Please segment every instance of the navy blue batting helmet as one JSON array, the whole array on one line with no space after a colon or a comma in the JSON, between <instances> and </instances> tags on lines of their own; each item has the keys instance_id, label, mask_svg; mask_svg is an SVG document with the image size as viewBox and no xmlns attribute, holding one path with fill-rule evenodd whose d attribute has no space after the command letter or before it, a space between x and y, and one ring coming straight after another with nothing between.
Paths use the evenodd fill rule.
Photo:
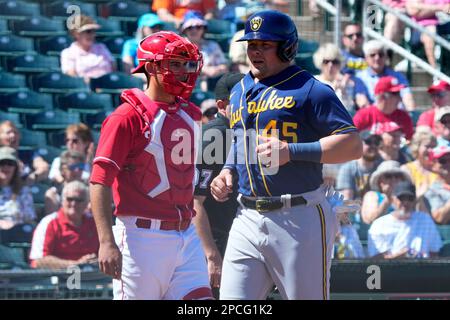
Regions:
<instances>
[{"instance_id":1,"label":"navy blue batting helmet","mask_svg":"<svg viewBox=\"0 0 450 320\"><path fill-rule=\"evenodd\" d=\"M278 48L278 55L281 60L286 62L292 60L296 56L298 47L298 35L296 27L292 19L287 15L278 11L272 10L265 10L254 13L250 16L246 22L245 27L245 35L237 41L261 40L281 42Z\"/></svg>"}]
</instances>

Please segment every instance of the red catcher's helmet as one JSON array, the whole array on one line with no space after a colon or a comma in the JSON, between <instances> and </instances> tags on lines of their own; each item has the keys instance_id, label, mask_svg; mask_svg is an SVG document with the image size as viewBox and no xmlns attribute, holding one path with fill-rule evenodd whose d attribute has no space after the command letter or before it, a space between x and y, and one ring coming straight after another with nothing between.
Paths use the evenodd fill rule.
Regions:
<instances>
[{"instance_id":1,"label":"red catcher's helmet","mask_svg":"<svg viewBox=\"0 0 450 320\"><path fill-rule=\"evenodd\" d=\"M145 66L146 62L152 62L151 74L161 73L164 76L162 81L164 90L168 93L188 100L195 86L195 83L203 65L202 55L197 46L186 39L173 32L166 31L162 31L150 35L139 42L137 53L139 64L131 73L145 73ZM159 68L155 68L154 62L158 62Z\"/></svg>"}]
</instances>

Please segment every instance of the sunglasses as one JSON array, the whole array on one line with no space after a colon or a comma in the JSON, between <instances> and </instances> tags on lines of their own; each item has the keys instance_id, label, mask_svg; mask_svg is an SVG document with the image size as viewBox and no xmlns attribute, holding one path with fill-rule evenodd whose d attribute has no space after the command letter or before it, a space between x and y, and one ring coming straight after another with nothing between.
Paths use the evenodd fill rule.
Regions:
<instances>
[{"instance_id":1,"label":"sunglasses","mask_svg":"<svg viewBox=\"0 0 450 320\"><path fill-rule=\"evenodd\" d=\"M366 145L371 146L379 147L381 143L381 138L379 137L371 137L366 139L365 138L364 142Z\"/></svg>"},{"instance_id":2,"label":"sunglasses","mask_svg":"<svg viewBox=\"0 0 450 320\"><path fill-rule=\"evenodd\" d=\"M450 120L442 120L439 122L445 126L450 125Z\"/></svg>"},{"instance_id":3,"label":"sunglasses","mask_svg":"<svg viewBox=\"0 0 450 320\"><path fill-rule=\"evenodd\" d=\"M416 199L416 197L412 195L401 195L397 197L401 202L414 202Z\"/></svg>"},{"instance_id":4,"label":"sunglasses","mask_svg":"<svg viewBox=\"0 0 450 320\"><path fill-rule=\"evenodd\" d=\"M73 138L75 139L65 139L66 144L67 143L72 142L76 144L80 143L79 142L79 139L77 138Z\"/></svg>"},{"instance_id":5,"label":"sunglasses","mask_svg":"<svg viewBox=\"0 0 450 320\"><path fill-rule=\"evenodd\" d=\"M439 164L444 165L448 163L450 163L450 159L440 158L438 160Z\"/></svg>"},{"instance_id":6,"label":"sunglasses","mask_svg":"<svg viewBox=\"0 0 450 320\"><path fill-rule=\"evenodd\" d=\"M382 176L386 179L402 179L403 177L404 176L400 174L388 173L386 174L385 174Z\"/></svg>"},{"instance_id":7,"label":"sunglasses","mask_svg":"<svg viewBox=\"0 0 450 320\"><path fill-rule=\"evenodd\" d=\"M379 52L370 54L368 55L372 58L373 58L378 55L381 59L382 58L385 56L384 52Z\"/></svg>"},{"instance_id":8,"label":"sunglasses","mask_svg":"<svg viewBox=\"0 0 450 320\"><path fill-rule=\"evenodd\" d=\"M331 60L325 59L324 59L322 63L324 65L326 65L330 63L330 61L333 65L337 65L340 64L340 60L336 59Z\"/></svg>"},{"instance_id":9,"label":"sunglasses","mask_svg":"<svg viewBox=\"0 0 450 320\"><path fill-rule=\"evenodd\" d=\"M355 37L358 38L362 38L363 34L360 32L356 33L350 34L347 35L344 35L345 37L351 39Z\"/></svg>"},{"instance_id":10,"label":"sunglasses","mask_svg":"<svg viewBox=\"0 0 450 320\"><path fill-rule=\"evenodd\" d=\"M15 166L18 164L15 161L11 160L1 160L0 162L0 166Z\"/></svg>"},{"instance_id":11,"label":"sunglasses","mask_svg":"<svg viewBox=\"0 0 450 320\"><path fill-rule=\"evenodd\" d=\"M85 198L71 197L67 197L64 199L68 202L74 202L72 201L79 203L85 202Z\"/></svg>"},{"instance_id":12,"label":"sunglasses","mask_svg":"<svg viewBox=\"0 0 450 320\"><path fill-rule=\"evenodd\" d=\"M445 92L439 92L431 94L431 98L444 98L446 94Z\"/></svg>"},{"instance_id":13,"label":"sunglasses","mask_svg":"<svg viewBox=\"0 0 450 320\"><path fill-rule=\"evenodd\" d=\"M90 34L96 33L96 30L92 29L84 31L81 33Z\"/></svg>"},{"instance_id":14,"label":"sunglasses","mask_svg":"<svg viewBox=\"0 0 450 320\"><path fill-rule=\"evenodd\" d=\"M77 163L75 164L69 165L68 167L70 171L83 170L84 170L85 166L85 164L83 163Z\"/></svg>"},{"instance_id":15,"label":"sunglasses","mask_svg":"<svg viewBox=\"0 0 450 320\"><path fill-rule=\"evenodd\" d=\"M186 30L191 30L196 29L199 30L197 29L202 29L205 27L203 26L193 26L186 28Z\"/></svg>"},{"instance_id":16,"label":"sunglasses","mask_svg":"<svg viewBox=\"0 0 450 320\"><path fill-rule=\"evenodd\" d=\"M400 92L388 92L386 93L385 94L385 95L387 98L392 97L400 97Z\"/></svg>"}]
</instances>

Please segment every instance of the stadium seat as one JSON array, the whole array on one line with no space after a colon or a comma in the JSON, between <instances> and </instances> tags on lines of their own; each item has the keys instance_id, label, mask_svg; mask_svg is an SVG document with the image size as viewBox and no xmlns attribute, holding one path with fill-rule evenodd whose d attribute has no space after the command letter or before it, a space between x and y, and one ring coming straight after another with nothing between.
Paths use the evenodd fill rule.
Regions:
<instances>
[{"instance_id":1,"label":"stadium seat","mask_svg":"<svg viewBox=\"0 0 450 320\"><path fill-rule=\"evenodd\" d=\"M29 267L25 261L23 255L22 251L15 248L11 248L3 245L0 245L0 265L4 270L11 269L28 269Z\"/></svg>"},{"instance_id":2,"label":"stadium seat","mask_svg":"<svg viewBox=\"0 0 450 320\"><path fill-rule=\"evenodd\" d=\"M304 69L314 75L316 75L320 74L320 70L315 67L313 60L313 55L311 54L308 55L304 54L297 54L295 58L295 61L298 66Z\"/></svg>"},{"instance_id":3,"label":"stadium seat","mask_svg":"<svg viewBox=\"0 0 450 320\"><path fill-rule=\"evenodd\" d=\"M25 91L20 91L3 95L0 101L0 108L4 110L12 113L27 114L35 114L41 112L45 110L51 110L53 106L52 96L47 94L42 94L31 91Z\"/></svg>"},{"instance_id":4,"label":"stadium seat","mask_svg":"<svg viewBox=\"0 0 450 320\"><path fill-rule=\"evenodd\" d=\"M7 20L0 20L0 35L4 35L12 33L11 32L8 27L7 22Z\"/></svg>"},{"instance_id":5,"label":"stadium seat","mask_svg":"<svg viewBox=\"0 0 450 320\"><path fill-rule=\"evenodd\" d=\"M24 75L10 73L4 72L0 72L0 93L4 93L15 92L22 90L25 90L27 87L26 83L26 79Z\"/></svg>"},{"instance_id":6,"label":"stadium seat","mask_svg":"<svg viewBox=\"0 0 450 320\"><path fill-rule=\"evenodd\" d=\"M44 158L48 163L52 163L53 160L57 157L59 157L64 150L61 148L56 147L47 145L36 149L36 153Z\"/></svg>"},{"instance_id":7,"label":"stadium seat","mask_svg":"<svg viewBox=\"0 0 450 320\"><path fill-rule=\"evenodd\" d=\"M0 112L0 121L4 121L8 120L12 122L13 122L16 127L20 128L23 126L20 120L20 115L16 113L12 113L1 111ZM0 98L1 100L1 96Z\"/></svg>"},{"instance_id":8,"label":"stadium seat","mask_svg":"<svg viewBox=\"0 0 450 320\"><path fill-rule=\"evenodd\" d=\"M55 36L44 38L37 39L37 48L40 53L43 54L51 56L60 56L61 51L68 47L69 47L72 42L72 38L66 35L67 36Z\"/></svg>"},{"instance_id":9,"label":"stadium seat","mask_svg":"<svg viewBox=\"0 0 450 320\"><path fill-rule=\"evenodd\" d=\"M79 8L80 12L84 15L90 16L90 17L94 18L97 16L97 12L96 5L91 3L82 2L76 1L56 1L52 2L43 4L43 13L47 16L53 19L66 19L75 13L71 11L68 13L67 9L71 6L75 6Z\"/></svg>"},{"instance_id":10,"label":"stadium seat","mask_svg":"<svg viewBox=\"0 0 450 320\"><path fill-rule=\"evenodd\" d=\"M12 21L11 26L12 31L16 34L23 36L38 37L44 37L62 35L67 35L63 21L55 20L50 19L45 17L33 17L30 19L16 21Z\"/></svg>"},{"instance_id":11,"label":"stadium seat","mask_svg":"<svg viewBox=\"0 0 450 320\"><path fill-rule=\"evenodd\" d=\"M46 133L42 131L33 130L29 130L21 127L20 132L21 137L20 142L20 148L24 148L22 149L27 150L35 149L39 147L46 146L47 142Z\"/></svg>"},{"instance_id":12,"label":"stadium seat","mask_svg":"<svg viewBox=\"0 0 450 320\"><path fill-rule=\"evenodd\" d=\"M125 21L130 21L134 22L142 15L146 13L150 12L150 3L146 4L142 3L137 3L133 1L119 1L115 2L111 2L101 6L102 15L108 16L108 17L116 20Z\"/></svg>"},{"instance_id":13,"label":"stadium seat","mask_svg":"<svg viewBox=\"0 0 450 320\"><path fill-rule=\"evenodd\" d=\"M129 39L132 39L129 37L110 37L102 39L102 43L104 43L115 58L121 58L122 51L124 43Z\"/></svg>"},{"instance_id":14,"label":"stadium seat","mask_svg":"<svg viewBox=\"0 0 450 320\"><path fill-rule=\"evenodd\" d=\"M0 36L0 56L13 56L25 54L29 53L33 53L35 52L33 39L21 37L15 35L9 34L11 35L4 35Z\"/></svg>"},{"instance_id":15,"label":"stadium seat","mask_svg":"<svg viewBox=\"0 0 450 320\"><path fill-rule=\"evenodd\" d=\"M88 93L82 92L84 93L74 93L62 96L57 97L57 105L60 109L71 112L88 113L96 113L113 109L112 98L109 94Z\"/></svg>"},{"instance_id":16,"label":"stadium seat","mask_svg":"<svg viewBox=\"0 0 450 320\"><path fill-rule=\"evenodd\" d=\"M20 56L7 58L7 65L8 71L12 72L21 73L40 73L45 72L60 71L59 58L50 56L31 54L28 54Z\"/></svg>"},{"instance_id":17,"label":"stadium seat","mask_svg":"<svg viewBox=\"0 0 450 320\"><path fill-rule=\"evenodd\" d=\"M2 244L6 244L6 245L10 246L11 243L31 243L34 226L31 224L25 223L23 224L19 224L7 230L2 230L1 235Z\"/></svg>"},{"instance_id":18,"label":"stadium seat","mask_svg":"<svg viewBox=\"0 0 450 320\"><path fill-rule=\"evenodd\" d=\"M209 99L215 99L215 96L213 92L207 92L196 90L194 90L189 100L198 106L200 106L203 101Z\"/></svg>"},{"instance_id":19,"label":"stadium seat","mask_svg":"<svg viewBox=\"0 0 450 320\"><path fill-rule=\"evenodd\" d=\"M56 147L61 149L66 147L65 140L66 137L65 130L60 130L58 131L52 131L48 132L48 144L51 146Z\"/></svg>"},{"instance_id":20,"label":"stadium seat","mask_svg":"<svg viewBox=\"0 0 450 320\"><path fill-rule=\"evenodd\" d=\"M47 184L43 183L37 183L30 186L30 188L33 198L33 202L35 203L39 203L44 204L45 202L45 195L46 191L51 187Z\"/></svg>"},{"instance_id":21,"label":"stadium seat","mask_svg":"<svg viewBox=\"0 0 450 320\"><path fill-rule=\"evenodd\" d=\"M102 27L96 32L98 37L102 37L119 36L123 36L124 34L121 27L120 21L115 20L111 19L107 19L98 17L95 21Z\"/></svg>"},{"instance_id":22,"label":"stadium seat","mask_svg":"<svg viewBox=\"0 0 450 320\"><path fill-rule=\"evenodd\" d=\"M24 19L40 15L40 8L39 4L22 1L12 0L6 1L0 1L0 19Z\"/></svg>"},{"instance_id":23,"label":"stadium seat","mask_svg":"<svg viewBox=\"0 0 450 320\"><path fill-rule=\"evenodd\" d=\"M102 112L95 114L87 114L83 115L83 123L87 124L91 129L98 130L100 129L103 122L110 113L111 115L111 111L105 111L107 112Z\"/></svg>"},{"instance_id":24,"label":"stadium seat","mask_svg":"<svg viewBox=\"0 0 450 320\"><path fill-rule=\"evenodd\" d=\"M25 115L26 128L33 130L58 130L65 129L68 125L80 122L80 115L77 113L70 113L63 111L55 109L56 110L46 111L38 114L32 115Z\"/></svg>"},{"instance_id":25,"label":"stadium seat","mask_svg":"<svg viewBox=\"0 0 450 320\"><path fill-rule=\"evenodd\" d=\"M450 241L446 241L448 242L444 242L444 244L439 253L439 256L444 257L450 257Z\"/></svg>"},{"instance_id":26,"label":"stadium seat","mask_svg":"<svg viewBox=\"0 0 450 320\"><path fill-rule=\"evenodd\" d=\"M69 76L61 73L54 72L52 73L48 73L37 75L31 76L31 82L32 88L36 91L46 93L62 93L81 92L85 92L90 90L82 78L74 77Z\"/></svg>"},{"instance_id":27,"label":"stadium seat","mask_svg":"<svg viewBox=\"0 0 450 320\"><path fill-rule=\"evenodd\" d=\"M319 42L303 39L299 39L298 53L301 57L304 53L307 56L316 52L319 47Z\"/></svg>"},{"instance_id":28,"label":"stadium seat","mask_svg":"<svg viewBox=\"0 0 450 320\"><path fill-rule=\"evenodd\" d=\"M114 72L105 75L99 78L91 79L91 90L101 93L120 93L123 89L128 88L143 88L144 83L141 79L125 73L121 72Z\"/></svg>"}]
</instances>

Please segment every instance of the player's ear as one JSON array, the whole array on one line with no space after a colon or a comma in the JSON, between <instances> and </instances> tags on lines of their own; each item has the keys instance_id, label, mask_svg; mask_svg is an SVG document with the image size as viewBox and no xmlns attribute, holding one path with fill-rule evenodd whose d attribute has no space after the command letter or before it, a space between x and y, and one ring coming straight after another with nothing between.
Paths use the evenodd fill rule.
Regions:
<instances>
[{"instance_id":1,"label":"player's ear","mask_svg":"<svg viewBox=\"0 0 450 320\"><path fill-rule=\"evenodd\" d=\"M155 67L154 63L148 62L146 62L144 67L147 74L151 74L151 75L155 74Z\"/></svg>"}]
</instances>

